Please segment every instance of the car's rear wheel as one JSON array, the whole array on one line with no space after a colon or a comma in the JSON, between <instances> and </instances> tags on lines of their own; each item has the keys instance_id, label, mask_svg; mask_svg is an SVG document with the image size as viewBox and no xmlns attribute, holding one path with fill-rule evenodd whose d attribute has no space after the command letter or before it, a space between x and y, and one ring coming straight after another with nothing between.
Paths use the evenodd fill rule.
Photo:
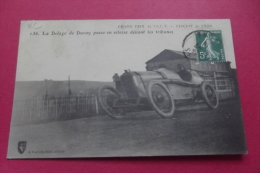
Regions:
<instances>
[{"instance_id":1,"label":"car's rear wheel","mask_svg":"<svg viewBox=\"0 0 260 173\"><path fill-rule=\"evenodd\" d=\"M175 109L174 101L166 85L159 81L150 81L147 87L147 91L150 102L155 111L161 116L165 118L169 118L173 116Z\"/></svg>"},{"instance_id":2,"label":"car's rear wheel","mask_svg":"<svg viewBox=\"0 0 260 173\"><path fill-rule=\"evenodd\" d=\"M98 93L98 100L102 108L107 114L109 116L115 119L119 119L124 117L125 113L125 112L122 108L118 108L114 107L114 102L120 98L121 96L119 92L114 88L111 86L103 86L99 88Z\"/></svg>"},{"instance_id":3,"label":"car's rear wheel","mask_svg":"<svg viewBox=\"0 0 260 173\"><path fill-rule=\"evenodd\" d=\"M205 101L209 108L213 109L217 108L219 104L219 100L218 95L214 88L211 85L204 82L203 82L201 86L202 95Z\"/></svg>"}]
</instances>

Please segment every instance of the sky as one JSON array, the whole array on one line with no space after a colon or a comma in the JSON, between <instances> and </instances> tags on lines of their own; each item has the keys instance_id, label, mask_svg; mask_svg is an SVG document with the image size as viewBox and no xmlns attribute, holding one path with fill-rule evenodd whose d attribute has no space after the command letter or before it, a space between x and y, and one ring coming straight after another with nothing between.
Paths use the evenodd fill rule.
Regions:
<instances>
[{"instance_id":1,"label":"sky","mask_svg":"<svg viewBox=\"0 0 260 173\"><path fill-rule=\"evenodd\" d=\"M67 80L69 75L71 80L106 81L112 81L112 77L115 73L122 74L126 68L132 71L145 71L146 62L158 54L165 49L182 51L182 42L186 35L195 29L195 25L202 26L212 26L208 29L221 29L223 37L225 53L228 61L230 61L233 68L235 68L235 64L232 39L231 28L229 24L229 20L169 20L92 20L88 21L22 21L21 26L19 47L16 80L18 81L51 80ZM169 31L172 33L164 34L156 33L156 31ZM127 34L113 34L119 32L127 32ZM153 34L148 34L148 30L153 32ZM146 34L139 34L142 30ZM76 34L79 30L82 34ZM112 34L106 34L110 30ZM75 32L71 36L69 32ZM132 30L135 34L130 34ZM42 35L45 34L49 33L49 35ZM88 35L89 31L92 34Z\"/></svg>"}]
</instances>

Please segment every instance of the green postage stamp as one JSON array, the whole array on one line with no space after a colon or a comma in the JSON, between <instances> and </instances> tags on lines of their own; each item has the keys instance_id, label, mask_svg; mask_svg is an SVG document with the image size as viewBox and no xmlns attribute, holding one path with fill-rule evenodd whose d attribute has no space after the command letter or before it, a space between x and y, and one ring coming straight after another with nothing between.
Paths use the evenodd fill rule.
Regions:
<instances>
[{"instance_id":1,"label":"green postage stamp","mask_svg":"<svg viewBox=\"0 0 260 173\"><path fill-rule=\"evenodd\" d=\"M202 62L209 61L225 61L225 55L223 45L222 35L221 30L214 30L210 31L201 31L195 32L195 36L196 42L197 51L198 61Z\"/></svg>"}]
</instances>

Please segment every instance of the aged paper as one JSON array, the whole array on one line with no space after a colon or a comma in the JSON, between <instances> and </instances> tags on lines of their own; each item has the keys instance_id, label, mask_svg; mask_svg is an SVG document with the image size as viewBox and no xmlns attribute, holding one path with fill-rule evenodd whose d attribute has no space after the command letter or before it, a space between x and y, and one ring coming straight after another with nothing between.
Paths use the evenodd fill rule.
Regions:
<instances>
[{"instance_id":1,"label":"aged paper","mask_svg":"<svg viewBox=\"0 0 260 173\"><path fill-rule=\"evenodd\" d=\"M230 20L224 19L190 20L82 20L60 21L22 21L21 26L15 90L11 126L8 149L8 158L54 158L99 157L154 156L187 155L241 154L247 153L237 81L235 60Z\"/></svg>"}]
</instances>

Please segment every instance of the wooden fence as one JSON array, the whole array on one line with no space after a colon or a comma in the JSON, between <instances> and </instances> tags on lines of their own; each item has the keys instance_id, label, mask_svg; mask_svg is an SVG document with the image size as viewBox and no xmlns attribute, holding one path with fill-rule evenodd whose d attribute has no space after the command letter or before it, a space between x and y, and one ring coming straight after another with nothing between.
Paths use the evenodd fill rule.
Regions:
<instances>
[{"instance_id":1,"label":"wooden fence","mask_svg":"<svg viewBox=\"0 0 260 173\"><path fill-rule=\"evenodd\" d=\"M237 96L236 91L234 80L234 76L227 72L215 71L197 71L198 74L206 81L213 86L218 93L219 95L219 99L221 100L225 99L234 98Z\"/></svg>"},{"instance_id":2,"label":"wooden fence","mask_svg":"<svg viewBox=\"0 0 260 173\"><path fill-rule=\"evenodd\" d=\"M36 98L24 100L14 100L13 113L13 121L18 123L16 124L21 124L29 122L34 122L47 121L59 119L65 119L90 116L97 115L101 112L100 107L98 103L96 95L89 95L87 96L70 96L72 97L66 96L67 97L44 96Z\"/></svg>"}]
</instances>

